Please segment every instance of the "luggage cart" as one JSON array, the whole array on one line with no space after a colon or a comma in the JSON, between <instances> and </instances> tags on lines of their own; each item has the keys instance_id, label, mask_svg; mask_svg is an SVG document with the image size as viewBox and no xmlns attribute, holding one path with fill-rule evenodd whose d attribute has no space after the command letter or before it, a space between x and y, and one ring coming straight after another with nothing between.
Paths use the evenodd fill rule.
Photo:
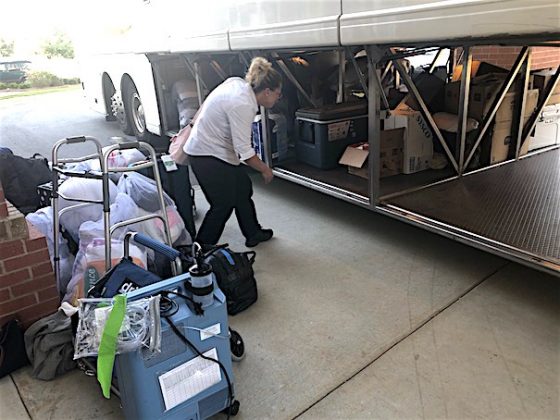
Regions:
<instances>
[{"instance_id":1,"label":"luggage cart","mask_svg":"<svg viewBox=\"0 0 560 420\"><path fill-rule=\"evenodd\" d=\"M154 355L142 349L118 355L115 360L114 378L112 390L120 399L125 418L134 419L204 419L221 412L231 415L237 415L240 403L234 399L234 391L232 365L232 338L234 334L241 340L240 336L228 326L226 299L213 277L212 303L203 306L203 315L191 303L194 296L190 285L190 274L186 273L168 279L145 285L127 294L127 302L158 294L164 296L160 307L162 339L160 353ZM142 234L129 232L125 235L123 264L128 277L144 277L145 270L135 266L136 275L132 271L128 260L130 239L166 256L176 267L176 271L181 272L180 252ZM114 282L111 286L100 287L97 291L118 289L123 277L117 273L120 263L99 282ZM112 297L112 292L103 297ZM85 363L92 369L91 363Z\"/></svg>"},{"instance_id":2,"label":"luggage cart","mask_svg":"<svg viewBox=\"0 0 560 420\"><path fill-rule=\"evenodd\" d=\"M54 268L57 284L60 290L60 253L59 248L60 220L61 216L70 211L93 204L99 204L103 206L105 261L105 270L109 271L111 267L111 236L118 228L156 218L162 219L167 245L172 245L161 180L158 168L156 154L152 146L145 142L124 142L110 146L103 150L99 140L89 136L80 136L62 139L56 142L52 150L52 162L53 170L52 191L54 259ZM137 171L153 167L153 174L158 194L158 202L162 214L152 214L127 220L111 226L110 217L109 175L113 173ZM60 176L102 180L102 200L88 200L64 196L58 192ZM147 151L149 156L148 161L129 167L109 167L109 157L114 150L136 149ZM80 157L70 158L59 158L59 151L62 146L91 143L96 147L96 153ZM101 172L87 171L71 171L64 168L64 164L84 162L91 159L98 159L100 164ZM60 198L77 203L60 210L58 199ZM172 266L173 274L177 274L174 266Z\"/></svg>"}]
</instances>

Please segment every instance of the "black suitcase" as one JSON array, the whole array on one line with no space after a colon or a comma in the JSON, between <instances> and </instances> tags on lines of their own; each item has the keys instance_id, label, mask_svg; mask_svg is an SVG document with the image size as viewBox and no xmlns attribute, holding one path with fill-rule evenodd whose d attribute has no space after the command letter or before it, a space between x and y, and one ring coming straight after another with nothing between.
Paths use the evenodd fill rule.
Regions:
<instances>
[{"instance_id":1,"label":"black suitcase","mask_svg":"<svg viewBox=\"0 0 560 420\"><path fill-rule=\"evenodd\" d=\"M196 230L194 222L196 209L194 199L194 191L191 185L188 166L177 165L178 169L170 172L166 171L164 163L158 157L158 167L163 189L175 202L177 209L185 224L185 227L193 239L196 235ZM140 171L139 172L148 177L153 179L153 171L151 167Z\"/></svg>"}]
</instances>

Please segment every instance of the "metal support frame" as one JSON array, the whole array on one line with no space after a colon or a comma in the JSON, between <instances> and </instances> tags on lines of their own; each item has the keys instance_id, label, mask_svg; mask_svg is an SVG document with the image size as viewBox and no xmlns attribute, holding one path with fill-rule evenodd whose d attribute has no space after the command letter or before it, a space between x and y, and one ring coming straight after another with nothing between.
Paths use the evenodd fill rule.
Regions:
<instances>
[{"instance_id":1,"label":"metal support frame","mask_svg":"<svg viewBox=\"0 0 560 420\"><path fill-rule=\"evenodd\" d=\"M184 61L195 80L197 90L197 94L199 103L199 107L201 106L203 101L204 101L204 97L203 90L208 90L207 86L203 79L200 77L199 70L199 66L197 62L192 63L186 55L182 55Z\"/></svg>"},{"instance_id":2,"label":"metal support frame","mask_svg":"<svg viewBox=\"0 0 560 420\"><path fill-rule=\"evenodd\" d=\"M338 52L338 64L339 62L338 71L338 79L337 94L336 103L343 103L345 100L345 84L344 86L345 78L346 56L346 49L340 49L336 52Z\"/></svg>"},{"instance_id":3,"label":"metal support frame","mask_svg":"<svg viewBox=\"0 0 560 420\"><path fill-rule=\"evenodd\" d=\"M214 60L210 60L209 63L212 68L218 76L219 77L223 80L222 81L226 80L228 77L227 75L218 62Z\"/></svg>"},{"instance_id":4,"label":"metal support frame","mask_svg":"<svg viewBox=\"0 0 560 420\"><path fill-rule=\"evenodd\" d=\"M271 55L276 61L276 63L285 75L290 81L293 84L306 100L306 101L314 107L317 107L319 104L315 103L296 78L292 73L286 64L281 56L277 52L272 52Z\"/></svg>"},{"instance_id":5,"label":"metal support frame","mask_svg":"<svg viewBox=\"0 0 560 420\"><path fill-rule=\"evenodd\" d=\"M383 88L379 70L377 68L377 63L373 63L370 59L370 64L374 66L375 71L373 74L373 79L378 88L378 92L377 92L380 96L382 103L383 101L384 109L386 109L388 113L389 111L390 113L390 106L388 100L388 99Z\"/></svg>"},{"instance_id":6,"label":"metal support frame","mask_svg":"<svg viewBox=\"0 0 560 420\"><path fill-rule=\"evenodd\" d=\"M466 140L466 131L470 93L471 70L472 64L472 52L470 47L465 47L465 59L463 64L459 104L459 117L457 135L457 139L459 143L459 177L463 174L465 166L464 165L464 160Z\"/></svg>"},{"instance_id":7,"label":"metal support frame","mask_svg":"<svg viewBox=\"0 0 560 420\"><path fill-rule=\"evenodd\" d=\"M376 83L369 83L367 91L368 93L368 140L370 153L368 157L369 169L368 185L370 201L370 207L375 208L379 201L380 191L380 176L381 170L380 165L381 143L380 98L380 84ZM373 80L378 77L377 68L377 64L383 52L374 46L368 46L366 50L368 66L368 76L369 80Z\"/></svg>"},{"instance_id":8,"label":"metal support frame","mask_svg":"<svg viewBox=\"0 0 560 420\"><path fill-rule=\"evenodd\" d=\"M346 47L347 54L351 61L353 65L355 71L358 77L363 90L367 99L369 99L369 95L367 81L365 77L361 71L357 62L355 58L354 54L352 54L349 47Z\"/></svg>"},{"instance_id":9,"label":"metal support frame","mask_svg":"<svg viewBox=\"0 0 560 420\"><path fill-rule=\"evenodd\" d=\"M458 165L442 135L425 103L410 76L406 71L398 58L391 56L390 58L393 62L395 67L406 85L409 91L414 97L420 106L423 114L431 128L435 134L454 168L457 173L459 173L459 169Z\"/></svg>"},{"instance_id":10,"label":"metal support frame","mask_svg":"<svg viewBox=\"0 0 560 420\"><path fill-rule=\"evenodd\" d=\"M521 142L520 149L527 140L529 135L534 128L536 124L538 117L541 113L543 109L552 95L560 79L560 67L559 65L554 76L549 82L547 87L545 88L544 95L540 98L537 106L535 110L524 127L522 137L523 141Z\"/></svg>"},{"instance_id":11,"label":"metal support frame","mask_svg":"<svg viewBox=\"0 0 560 420\"><path fill-rule=\"evenodd\" d=\"M523 136L523 129L525 125L525 113L529 83L531 67L532 50L529 48L526 58L524 62L524 69L522 83L523 83L523 87L521 91L521 102L518 111L517 119L513 120L517 121L515 137L516 138L515 147L515 158L519 159L521 147L524 141Z\"/></svg>"},{"instance_id":12,"label":"metal support frame","mask_svg":"<svg viewBox=\"0 0 560 420\"><path fill-rule=\"evenodd\" d=\"M381 80L382 82L390 71L393 65L393 63L392 61L388 61L386 64L386 65L381 76Z\"/></svg>"},{"instance_id":13,"label":"metal support frame","mask_svg":"<svg viewBox=\"0 0 560 420\"><path fill-rule=\"evenodd\" d=\"M489 111L482 124L482 128L464 164L465 169L468 166L474 155L478 147L482 141L490 125L509 89L513 83L528 54L528 48L524 47L519 54L511 70L498 93L497 94L491 106Z\"/></svg>"},{"instance_id":14,"label":"metal support frame","mask_svg":"<svg viewBox=\"0 0 560 420\"><path fill-rule=\"evenodd\" d=\"M438 60L441 55L443 51L443 48L440 48L436 54L436 55L431 63L428 71L430 74L433 73L434 69L435 69L437 60Z\"/></svg>"},{"instance_id":15,"label":"metal support frame","mask_svg":"<svg viewBox=\"0 0 560 420\"><path fill-rule=\"evenodd\" d=\"M238 55L240 59L248 69L249 65L250 67L250 62L245 55L246 54L242 51L238 53Z\"/></svg>"}]
</instances>

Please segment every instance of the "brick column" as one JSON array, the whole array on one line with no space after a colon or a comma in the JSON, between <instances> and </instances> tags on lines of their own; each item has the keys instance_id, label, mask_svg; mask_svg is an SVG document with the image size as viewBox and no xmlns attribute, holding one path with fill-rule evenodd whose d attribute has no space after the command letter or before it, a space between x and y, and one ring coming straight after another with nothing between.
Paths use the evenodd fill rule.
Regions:
<instances>
[{"instance_id":1,"label":"brick column","mask_svg":"<svg viewBox=\"0 0 560 420\"><path fill-rule=\"evenodd\" d=\"M6 218L8 215L7 203L6 203L4 194L3 189L1 183L0 184L0 218Z\"/></svg>"},{"instance_id":2,"label":"brick column","mask_svg":"<svg viewBox=\"0 0 560 420\"><path fill-rule=\"evenodd\" d=\"M4 194L0 191L0 325L13 318L18 318L26 328L39 319L56 312L60 302L46 242L46 238L31 225L27 223L23 215L8 202L4 198Z\"/></svg>"}]
</instances>

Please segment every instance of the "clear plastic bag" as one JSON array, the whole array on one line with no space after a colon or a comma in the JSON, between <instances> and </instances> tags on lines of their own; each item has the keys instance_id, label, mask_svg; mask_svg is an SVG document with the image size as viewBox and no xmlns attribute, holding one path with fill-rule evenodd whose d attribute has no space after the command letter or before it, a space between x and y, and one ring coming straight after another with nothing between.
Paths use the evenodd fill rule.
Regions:
<instances>
[{"instance_id":1,"label":"clear plastic bag","mask_svg":"<svg viewBox=\"0 0 560 420\"><path fill-rule=\"evenodd\" d=\"M70 280L67 284L63 301L76 305L79 298L85 297L85 293L84 276L87 268L86 251L88 246L95 240L100 238L104 239L104 223L103 218L95 221L88 221L81 224L79 231L79 250L76 256L72 269L72 275ZM131 198L124 194L117 194L115 201L111 206L110 219L110 224L113 225L119 222L133 218L138 216L138 208ZM142 224L134 224L116 230L112 235L112 239L122 241L129 230L138 231ZM115 256L122 256L122 245L119 253L114 253L112 248L111 260L114 261Z\"/></svg>"},{"instance_id":2,"label":"clear plastic bag","mask_svg":"<svg viewBox=\"0 0 560 420\"><path fill-rule=\"evenodd\" d=\"M135 351L139 349L144 349L148 357L161 351L161 330L160 307L160 295L127 302L125 314L117 340L116 354L120 354ZM96 299L80 299L78 312L79 318L75 341L74 360L85 357L97 356L105 325L113 304L113 298L98 298Z\"/></svg>"},{"instance_id":3,"label":"clear plastic bag","mask_svg":"<svg viewBox=\"0 0 560 420\"><path fill-rule=\"evenodd\" d=\"M118 192L127 194L141 209L150 212L155 212L160 210L158 193L155 181L141 174L134 172L123 174L117 185ZM175 206L174 202L165 192L163 193L165 206Z\"/></svg>"},{"instance_id":4,"label":"clear plastic bag","mask_svg":"<svg viewBox=\"0 0 560 420\"><path fill-rule=\"evenodd\" d=\"M59 191L60 195L68 198L69 200L59 198L59 209L61 210L65 208L80 203L76 201L70 199L78 200L103 201L103 189L101 180L95 179L69 178L61 184ZM75 241L78 242L79 230L83 222L90 221L97 221L102 215L102 204L90 204L85 206L72 209L65 213L60 218L60 223L72 236ZM110 180L109 185L109 192L110 203L113 203L117 194L117 190L114 183Z\"/></svg>"},{"instance_id":5,"label":"clear plastic bag","mask_svg":"<svg viewBox=\"0 0 560 420\"><path fill-rule=\"evenodd\" d=\"M49 206L38 210L34 213L31 213L26 216L26 219L45 236L51 262L54 267L54 251L53 228L53 220L52 207ZM59 268L59 276L57 286L58 292L64 294L68 284L72 276L72 270L74 262L74 257L69 250L66 239L59 235L59 255L60 259Z\"/></svg>"}]
</instances>

